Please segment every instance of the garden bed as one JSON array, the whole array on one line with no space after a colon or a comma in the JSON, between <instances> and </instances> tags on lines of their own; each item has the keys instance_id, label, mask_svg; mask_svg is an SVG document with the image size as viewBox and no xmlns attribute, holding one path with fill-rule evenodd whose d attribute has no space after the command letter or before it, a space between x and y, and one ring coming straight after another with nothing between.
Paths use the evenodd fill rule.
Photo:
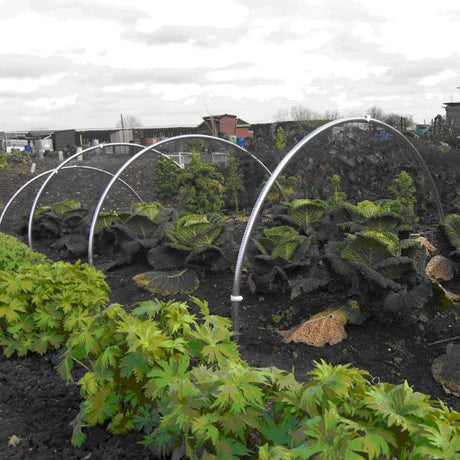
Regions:
<instances>
[{"instance_id":1,"label":"garden bed","mask_svg":"<svg viewBox=\"0 0 460 460\"><path fill-rule=\"evenodd\" d=\"M348 338L336 345L319 348L311 347L304 344L284 343L276 329L287 329L329 306L333 299L329 291L323 290L291 300L288 294L251 294L245 274L242 280L243 300L240 311L240 325L239 346L242 357L253 366L262 367L273 366L287 370L295 369L296 377L301 381L312 367L312 362L322 359L333 364L349 363L370 373L375 380L399 383L405 380L416 390L430 395L434 399L440 399L456 410L460 410L460 398L446 394L432 376L431 367L433 360L445 352L447 343L443 340L460 336L459 307L433 317L422 323L415 323L408 319L396 321L380 322L372 318L359 326L346 326ZM77 386L63 383L55 371L59 353L49 353L44 356L33 355L23 358L0 358L0 458L67 459L105 459L154 458L149 449L136 444L142 439L141 435L112 436L99 427L88 430L88 438L82 448L73 448L70 444L72 429L71 423L78 414L80 401ZM112 269L107 274L107 281L111 288L110 301L129 307L140 301L149 299L152 295L133 284L132 277L149 269L143 260ZM194 296L208 301L212 313L229 317L233 275L228 273L204 276ZM1 189L0 202L5 202L17 188L27 180L29 165L0 173ZM45 243L37 242L35 249L42 251L54 261L62 256ZM453 281L448 288L459 293L459 285ZM40 165L44 169L49 169L53 163L51 159L48 165Z\"/></svg>"}]
</instances>

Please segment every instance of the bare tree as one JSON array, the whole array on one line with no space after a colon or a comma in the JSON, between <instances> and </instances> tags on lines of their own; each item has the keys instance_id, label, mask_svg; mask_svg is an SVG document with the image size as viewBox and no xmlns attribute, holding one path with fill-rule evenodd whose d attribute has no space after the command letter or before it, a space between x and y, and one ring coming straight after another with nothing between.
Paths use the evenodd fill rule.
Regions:
<instances>
[{"instance_id":1,"label":"bare tree","mask_svg":"<svg viewBox=\"0 0 460 460\"><path fill-rule=\"evenodd\" d=\"M290 109L281 109L276 112L275 117L275 121L297 121L301 122L304 121L308 121L316 119L321 118L319 113L305 106L299 104L291 107Z\"/></svg>"},{"instance_id":2,"label":"bare tree","mask_svg":"<svg viewBox=\"0 0 460 460\"><path fill-rule=\"evenodd\" d=\"M300 105L296 105L296 106L291 107L290 112L291 120L298 121L307 121L317 119L321 116L319 116L318 112L317 112L305 106Z\"/></svg>"},{"instance_id":3,"label":"bare tree","mask_svg":"<svg viewBox=\"0 0 460 460\"><path fill-rule=\"evenodd\" d=\"M138 128L143 126L138 117L133 115L121 115L120 118L116 124L116 127L125 129L132 128Z\"/></svg>"},{"instance_id":4,"label":"bare tree","mask_svg":"<svg viewBox=\"0 0 460 460\"><path fill-rule=\"evenodd\" d=\"M412 115L404 115L397 113L385 113L382 108L375 105L368 109L367 113L374 119L382 121L399 130L403 131L410 127L414 125L414 121Z\"/></svg>"},{"instance_id":5,"label":"bare tree","mask_svg":"<svg viewBox=\"0 0 460 460\"><path fill-rule=\"evenodd\" d=\"M341 116L340 112L333 110L326 110L323 115L322 118L326 120L331 121L339 119Z\"/></svg>"},{"instance_id":6,"label":"bare tree","mask_svg":"<svg viewBox=\"0 0 460 460\"><path fill-rule=\"evenodd\" d=\"M367 114L370 115L371 118L378 120L383 121L384 117L384 112L382 108L375 105L372 106L367 109Z\"/></svg>"},{"instance_id":7,"label":"bare tree","mask_svg":"<svg viewBox=\"0 0 460 460\"><path fill-rule=\"evenodd\" d=\"M289 110L285 109L280 109L275 113L274 118L276 122L289 121L290 121L290 119Z\"/></svg>"},{"instance_id":8,"label":"bare tree","mask_svg":"<svg viewBox=\"0 0 460 460\"><path fill-rule=\"evenodd\" d=\"M403 115L396 113L389 113L384 115L383 121L397 129L403 131L410 127L414 126L414 121L412 116Z\"/></svg>"}]
</instances>

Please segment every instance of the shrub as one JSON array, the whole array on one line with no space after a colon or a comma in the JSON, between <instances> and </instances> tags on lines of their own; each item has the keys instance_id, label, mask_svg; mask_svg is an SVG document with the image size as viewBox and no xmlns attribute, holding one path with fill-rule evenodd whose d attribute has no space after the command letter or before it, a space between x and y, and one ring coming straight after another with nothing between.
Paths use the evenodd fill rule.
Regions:
<instances>
[{"instance_id":1,"label":"shrub","mask_svg":"<svg viewBox=\"0 0 460 460\"><path fill-rule=\"evenodd\" d=\"M277 182L279 186L283 191L284 195L287 197L291 197L294 195L296 187L297 187L298 181L297 177L292 175L287 176L285 175L281 175L277 177ZM267 201L272 202L278 201L282 197L279 189L276 183L272 188L267 196ZM265 182L268 180L267 176L265 176Z\"/></svg>"},{"instance_id":2,"label":"shrub","mask_svg":"<svg viewBox=\"0 0 460 460\"><path fill-rule=\"evenodd\" d=\"M168 158L162 157L158 158L154 176L154 191L157 195L159 200L170 205L176 205L187 212L196 213L219 212L222 208L224 204L224 178L222 174L216 170L216 164L209 164L201 161L199 152L192 154L190 163L186 169L179 168L173 161Z\"/></svg>"},{"instance_id":3,"label":"shrub","mask_svg":"<svg viewBox=\"0 0 460 460\"><path fill-rule=\"evenodd\" d=\"M84 364L88 371L79 382L84 400L73 437L73 444L80 445L84 439L82 428L108 422L109 431L122 434L135 428L146 428L158 420L169 385L181 379L192 367L201 365L224 369L231 361L239 362L237 346L231 339L230 320L209 314L207 303L194 299L200 313L200 320L190 312L186 303L176 301L162 302L155 300L141 303L130 315L119 305L111 305L106 310L91 318L85 326L69 338L63 358L58 367L60 375L67 380L71 380L74 362Z\"/></svg>"},{"instance_id":4,"label":"shrub","mask_svg":"<svg viewBox=\"0 0 460 460\"><path fill-rule=\"evenodd\" d=\"M239 202L240 203L239 194L244 191L243 179L243 175L239 167L237 159L233 155L230 158L230 165L227 172L225 176L225 186L226 198L227 204L231 207L238 213L240 210Z\"/></svg>"},{"instance_id":5,"label":"shrub","mask_svg":"<svg viewBox=\"0 0 460 460\"><path fill-rule=\"evenodd\" d=\"M174 161L167 157L158 154L156 166L154 170L153 185L153 191L161 202L170 206L176 203L181 184L182 170Z\"/></svg>"},{"instance_id":6,"label":"shrub","mask_svg":"<svg viewBox=\"0 0 460 460\"><path fill-rule=\"evenodd\" d=\"M182 170L181 174L180 187L178 198L181 207L187 211L193 213L200 213L219 212L222 208L224 204L224 193L225 191L223 175L216 170L216 165L202 162L199 154L192 154L190 163L187 169Z\"/></svg>"},{"instance_id":7,"label":"shrub","mask_svg":"<svg viewBox=\"0 0 460 460\"><path fill-rule=\"evenodd\" d=\"M144 444L150 445L156 455L195 458L240 458L255 457L263 459L332 458L457 458L460 452L460 414L420 393L415 392L406 384L373 383L367 372L344 365L333 366L322 361L316 364L308 382L298 382L293 374L274 368L254 368L241 359L227 318L211 315L206 302L193 299L199 314L195 316L185 302L152 300L140 303L130 314L119 305L112 305L101 311L97 306L105 302L107 287L101 273L79 263L74 265L37 259L9 271L0 271L0 340L6 355L31 351L42 353L68 340L57 370L64 379L71 381L75 362L87 372L79 380L82 401L71 441L78 446L85 440L84 428L104 423L112 433L125 433L131 430L144 431ZM25 258L25 247L18 245L23 251L17 259Z\"/></svg>"},{"instance_id":8,"label":"shrub","mask_svg":"<svg viewBox=\"0 0 460 460\"><path fill-rule=\"evenodd\" d=\"M283 129L282 126L279 126L276 131L275 136L274 149L277 150L284 150L286 146L285 134Z\"/></svg>"},{"instance_id":9,"label":"shrub","mask_svg":"<svg viewBox=\"0 0 460 460\"><path fill-rule=\"evenodd\" d=\"M37 252L32 251L27 245L20 241L15 237L0 233L0 271L14 271L23 266L27 266L40 263L44 263L47 260L45 256Z\"/></svg>"},{"instance_id":10,"label":"shrub","mask_svg":"<svg viewBox=\"0 0 460 460\"><path fill-rule=\"evenodd\" d=\"M71 336L58 369L64 378L71 379L73 363L86 363L87 372L79 381L83 400L73 435L73 444L80 445L85 439L84 428L108 422L109 432L122 433L135 429L144 431L145 436L143 444L150 445L156 455L193 458L241 458L254 457L266 459L331 458L455 458L460 449L460 414L420 393L415 392L406 384L372 383L367 372L345 365L330 365L323 361L316 363L308 382L301 383L290 373L274 368L254 368L239 358L236 344L231 342L230 320L211 315L205 302L194 299L200 311L200 320L190 312L186 303L150 301L142 303L130 315L118 305L113 305L92 319L84 329Z\"/></svg>"},{"instance_id":11,"label":"shrub","mask_svg":"<svg viewBox=\"0 0 460 460\"><path fill-rule=\"evenodd\" d=\"M3 249L0 253L3 268L0 272L0 343L6 356L10 356L16 352L20 357L32 351L42 354L51 349L59 348L66 340L70 332L85 325L94 313L98 312L108 299L108 286L105 281L103 274L85 264L78 263L74 264L63 262L53 263L31 251L26 250L20 245L12 244L12 248L18 247L17 252L10 252L10 255L19 254L14 260L4 256ZM4 241L9 239L1 237Z\"/></svg>"}]
</instances>

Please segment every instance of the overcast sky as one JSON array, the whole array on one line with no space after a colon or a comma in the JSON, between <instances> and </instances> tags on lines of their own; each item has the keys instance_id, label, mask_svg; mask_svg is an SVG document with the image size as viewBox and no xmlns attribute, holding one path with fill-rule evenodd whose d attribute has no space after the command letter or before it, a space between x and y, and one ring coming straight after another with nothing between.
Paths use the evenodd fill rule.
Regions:
<instances>
[{"instance_id":1,"label":"overcast sky","mask_svg":"<svg viewBox=\"0 0 460 460\"><path fill-rule=\"evenodd\" d=\"M37 129L96 128L113 128L122 114L135 116L146 126L197 125L206 114L231 113L253 123L273 121L278 111L300 104L318 112L337 111L344 116L364 115L369 107L377 105L385 111L413 116L416 122L428 122L439 113L444 116L443 102L460 101L460 4L457 0L388 0L382 1L346 0L224 0L0 0L0 131Z\"/></svg>"}]
</instances>

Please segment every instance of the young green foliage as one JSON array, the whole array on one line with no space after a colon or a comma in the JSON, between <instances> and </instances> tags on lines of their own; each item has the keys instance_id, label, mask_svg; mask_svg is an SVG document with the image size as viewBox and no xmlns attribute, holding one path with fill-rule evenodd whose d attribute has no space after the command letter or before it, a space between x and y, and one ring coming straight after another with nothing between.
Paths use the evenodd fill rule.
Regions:
<instances>
[{"instance_id":1,"label":"young green foliage","mask_svg":"<svg viewBox=\"0 0 460 460\"><path fill-rule=\"evenodd\" d=\"M284 130L281 125L276 129L275 138L274 149L279 151L285 149L286 145L285 135Z\"/></svg>"},{"instance_id":2,"label":"young green foliage","mask_svg":"<svg viewBox=\"0 0 460 460\"><path fill-rule=\"evenodd\" d=\"M415 213L415 206L417 202L416 194L416 189L414 185L412 177L405 171L400 171L395 177L393 181L393 186L390 186L388 190L393 196L395 201L399 203L402 207L400 214L403 218L406 228L410 230L410 229L417 220Z\"/></svg>"},{"instance_id":3,"label":"young green foliage","mask_svg":"<svg viewBox=\"0 0 460 460\"><path fill-rule=\"evenodd\" d=\"M330 207L332 206L333 207L338 205L342 203L346 200L346 193L342 192L340 187L341 179L340 175L335 174L331 176L330 181L333 191L332 195L329 197L327 201Z\"/></svg>"},{"instance_id":4,"label":"young green foliage","mask_svg":"<svg viewBox=\"0 0 460 460\"><path fill-rule=\"evenodd\" d=\"M190 312L187 304L175 301L163 302L156 300L142 303L129 314L119 305L111 305L103 312L94 316L68 340L67 347L58 369L63 378L71 380L74 363L85 362L88 371L79 382L84 400L73 438L74 444L80 444L84 440L83 427L109 422L108 429L116 434L131 430L135 427L144 428L151 423L169 385L180 380L194 365L203 365L218 368L227 366L229 361L240 361L236 345L231 339L230 323L228 319L211 315L205 302L193 299L200 312L200 320Z\"/></svg>"},{"instance_id":5,"label":"young green foliage","mask_svg":"<svg viewBox=\"0 0 460 460\"><path fill-rule=\"evenodd\" d=\"M230 158L230 165L227 173L225 176L225 180L224 184L225 186L226 198L227 204L231 206L237 213L240 211L239 206L239 197L240 193L244 191L243 179L243 175L239 167L236 157L232 155Z\"/></svg>"},{"instance_id":6,"label":"young green foliage","mask_svg":"<svg viewBox=\"0 0 460 460\"><path fill-rule=\"evenodd\" d=\"M400 171L395 177L393 181L393 185L388 188L388 190L394 197L398 201L404 206L413 208L416 202L416 198L415 195L416 189L413 183L412 177L405 171Z\"/></svg>"},{"instance_id":7,"label":"young green foliage","mask_svg":"<svg viewBox=\"0 0 460 460\"><path fill-rule=\"evenodd\" d=\"M71 378L74 363L85 363L88 372L79 380L83 401L74 432L73 443L79 446L85 438L83 428L105 423L111 432L122 433L135 429L144 431L145 437L143 443L150 446L156 455L195 458L335 458L405 458L409 452L414 458L455 458L460 448L460 414L430 400L428 396L413 391L407 384L395 385L384 383L372 385L366 372L344 365L331 366L323 361L316 363L309 382L299 383L293 375L275 368L261 369L252 367L240 359L236 345L232 338L229 319L211 315L207 303L193 298L200 313L200 318L191 313L186 303L174 301L162 302L155 300L142 303L129 314L119 305L112 305L89 321L86 326L70 337L58 371L67 379Z\"/></svg>"},{"instance_id":8,"label":"young green foliage","mask_svg":"<svg viewBox=\"0 0 460 460\"><path fill-rule=\"evenodd\" d=\"M9 271L14 271L21 266L32 265L45 262L47 260L45 256L37 252L33 251L25 244L12 236L0 233L0 270Z\"/></svg>"},{"instance_id":9,"label":"young green foliage","mask_svg":"<svg viewBox=\"0 0 460 460\"><path fill-rule=\"evenodd\" d=\"M72 331L84 327L95 313L107 302L109 289L103 274L85 264L60 262L53 263L45 261L39 264L19 266L16 270L0 270L0 344L6 357L16 352L20 357L31 352L44 353L51 349L60 348Z\"/></svg>"}]
</instances>

